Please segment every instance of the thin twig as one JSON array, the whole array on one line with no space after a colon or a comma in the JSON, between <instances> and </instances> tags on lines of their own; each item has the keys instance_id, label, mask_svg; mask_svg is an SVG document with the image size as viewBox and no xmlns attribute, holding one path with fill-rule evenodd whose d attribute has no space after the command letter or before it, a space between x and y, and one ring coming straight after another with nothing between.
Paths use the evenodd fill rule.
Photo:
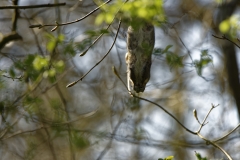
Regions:
<instances>
[{"instance_id":1,"label":"thin twig","mask_svg":"<svg viewBox=\"0 0 240 160\"><path fill-rule=\"evenodd\" d=\"M204 126L207 119L212 110L218 106L219 106L219 104L215 106L214 107L213 103L211 108L205 117L198 130L197 133L200 133L201 130L203 126Z\"/></svg>"},{"instance_id":2,"label":"thin twig","mask_svg":"<svg viewBox=\"0 0 240 160\"><path fill-rule=\"evenodd\" d=\"M78 56L84 56L92 46L96 44L96 42L105 34L103 33L99 35L87 49ZM121 7L120 7L114 16L112 20L105 30L108 30L109 28L112 24L113 23L118 12L120 11ZM123 5L128 1L126 0Z\"/></svg>"},{"instance_id":3,"label":"thin twig","mask_svg":"<svg viewBox=\"0 0 240 160\"><path fill-rule=\"evenodd\" d=\"M231 134L237 129L240 127L240 124L238 124L234 129L225 135L218 139L213 141L214 143L224 139Z\"/></svg>"},{"instance_id":4,"label":"thin twig","mask_svg":"<svg viewBox=\"0 0 240 160\"><path fill-rule=\"evenodd\" d=\"M192 62L193 62L193 59L191 55L191 52L185 44L179 35L179 34L176 28L174 28L174 29L177 34L177 36L180 41L187 51L188 54Z\"/></svg>"},{"instance_id":5,"label":"thin twig","mask_svg":"<svg viewBox=\"0 0 240 160\"><path fill-rule=\"evenodd\" d=\"M118 36L118 35L120 28L122 22L121 21L120 19L119 23L116 35L115 36L114 40L110 48L107 53L103 56L101 60L96 63L91 69L80 78L78 80L71 83L66 86L67 88L70 87L74 86L74 85L80 81L82 81L84 77L88 75L92 70L104 60L110 52L114 45Z\"/></svg>"},{"instance_id":6,"label":"thin twig","mask_svg":"<svg viewBox=\"0 0 240 160\"><path fill-rule=\"evenodd\" d=\"M212 110L213 109L217 107L219 105L214 106L212 103L212 106L208 113L204 119L202 124L200 126L199 130L196 132L194 132L189 129L182 124L178 119L165 109L163 107L156 103L147 99L137 96L128 90L126 85L121 78L117 72L113 66L113 68L114 72L124 85L130 94L130 95L134 97L148 102L153 104L157 106L164 111L170 116L180 125L187 131L192 134L197 135L202 139L208 144L210 144L222 151L228 158L230 160L232 160L231 156L223 149L215 143L214 142L209 140L204 137L199 133L204 125L209 115ZM236 130L237 126L236 128L233 130Z\"/></svg>"},{"instance_id":7,"label":"thin twig","mask_svg":"<svg viewBox=\"0 0 240 160\"><path fill-rule=\"evenodd\" d=\"M42 24L31 25L28 27L33 28L38 28L40 29L47 26L54 26L54 28L50 31L54 31L60 26L62 26L71 24L79 22L86 18L98 10L103 6L107 4L113 0L109 0L107 1L96 8L84 16L80 18L73 21L68 22L64 23L60 23L54 22L57 24L52 24L40 25Z\"/></svg>"},{"instance_id":8,"label":"thin twig","mask_svg":"<svg viewBox=\"0 0 240 160\"><path fill-rule=\"evenodd\" d=\"M204 137L199 133L196 134L202 139L208 143L206 144L210 144L222 151L227 157L229 160L232 160L231 156L222 148L220 146L213 142L209 140Z\"/></svg>"},{"instance_id":9,"label":"thin twig","mask_svg":"<svg viewBox=\"0 0 240 160\"><path fill-rule=\"evenodd\" d=\"M95 114L98 110L97 108L97 110L87 113L82 114L76 118L75 119L63 122L55 123L50 123L50 125L48 126L41 125L40 127L33 129L24 131L20 131L22 130L16 132L12 134L7 137L4 138L4 136L6 133L5 134L6 130L0 137L0 140L5 140L19 135L23 134L37 131L42 129L54 127L54 126L65 125L73 123L78 121L84 118L90 117L91 116ZM44 119L42 122L44 122L45 123Z\"/></svg>"},{"instance_id":10,"label":"thin twig","mask_svg":"<svg viewBox=\"0 0 240 160\"><path fill-rule=\"evenodd\" d=\"M107 152L111 147L114 136L122 123L124 120L121 120L121 122L120 120L114 129L112 134L111 135L109 143L107 145L98 157L97 160L101 160Z\"/></svg>"},{"instance_id":11,"label":"thin twig","mask_svg":"<svg viewBox=\"0 0 240 160\"><path fill-rule=\"evenodd\" d=\"M236 43L231 40L224 35L222 37L218 37L218 36L212 34L212 36L218 39L228 40L228 41L232 43L240 49L240 46ZM237 38L237 40L238 40L238 39Z\"/></svg>"},{"instance_id":12,"label":"thin twig","mask_svg":"<svg viewBox=\"0 0 240 160\"><path fill-rule=\"evenodd\" d=\"M6 9L28 9L37 8L52 7L62 6L66 5L66 3L62 3L52 4L49 3L47 4L34 5L22 6L15 5L9 6L0 6L0 8L1 10Z\"/></svg>"},{"instance_id":13,"label":"thin twig","mask_svg":"<svg viewBox=\"0 0 240 160\"><path fill-rule=\"evenodd\" d=\"M133 97L146 101L153 104L157 106L165 112L171 117L180 125L187 131L191 133L192 134L196 135L196 132L192 131L186 127L173 115L160 105L154 102L144 98L137 96L133 94L131 94Z\"/></svg>"},{"instance_id":14,"label":"thin twig","mask_svg":"<svg viewBox=\"0 0 240 160\"><path fill-rule=\"evenodd\" d=\"M93 42L86 50L82 52L79 56L84 56L92 46L94 46L96 43L105 33L101 33ZM108 30L109 28L112 24L115 18L115 15L111 23L107 26L105 30Z\"/></svg>"},{"instance_id":15,"label":"thin twig","mask_svg":"<svg viewBox=\"0 0 240 160\"><path fill-rule=\"evenodd\" d=\"M115 68L113 67L114 74L117 76L124 85L125 87L128 91L130 95L134 97L145 101L153 104L157 106L165 112L171 117L186 130L191 133L195 135L197 134L196 132L192 131L186 127L174 116L163 107L160 105L154 102L144 98L137 96L130 91L129 91L127 86L121 78Z\"/></svg>"},{"instance_id":16,"label":"thin twig","mask_svg":"<svg viewBox=\"0 0 240 160\"><path fill-rule=\"evenodd\" d=\"M37 36L33 29L31 29L31 31L34 37L34 39L36 43L38 49L41 55L44 56L44 53L41 47ZM28 23L30 26L30 21L26 14L24 13L22 14L25 16Z\"/></svg>"},{"instance_id":17,"label":"thin twig","mask_svg":"<svg viewBox=\"0 0 240 160\"><path fill-rule=\"evenodd\" d=\"M19 12L17 8L13 10L15 11L14 12L12 16L12 32L15 32L17 29L17 23L19 16ZM13 5L17 5L16 6L18 5L18 0L13 0Z\"/></svg>"},{"instance_id":18,"label":"thin twig","mask_svg":"<svg viewBox=\"0 0 240 160\"><path fill-rule=\"evenodd\" d=\"M24 116L21 116L17 118L13 123L3 130L0 134L1 134L0 137L1 140L5 138L2 137L4 137L9 130L9 129L13 128L13 126L19 122L19 120Z\"/></svg>"}]
</instances>

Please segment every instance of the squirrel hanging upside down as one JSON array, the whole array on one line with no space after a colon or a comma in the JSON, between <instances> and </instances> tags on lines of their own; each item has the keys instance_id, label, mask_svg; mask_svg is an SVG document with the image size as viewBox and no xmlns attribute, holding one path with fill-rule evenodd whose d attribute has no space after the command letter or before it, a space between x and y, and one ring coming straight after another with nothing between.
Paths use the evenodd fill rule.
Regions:
<instances>
[{"instance_id":1,"label":"squirrel hanging upside down","mask_svg":"<svg viewBox=\"0 0 240 160\"><path fill-rule=\"evenodd\" d=\"M139 26L134 27L129 25L127 33L127 52L125 56L125 58L127 66L127 74L128 90L131 91L132 87L137 93L141 92L144 92L146 85L150 78L150 70L152 61L151 58L155 42L155 38L154 27L152 24L146 23L144 23Z\"/></svg>"}]
</instances>

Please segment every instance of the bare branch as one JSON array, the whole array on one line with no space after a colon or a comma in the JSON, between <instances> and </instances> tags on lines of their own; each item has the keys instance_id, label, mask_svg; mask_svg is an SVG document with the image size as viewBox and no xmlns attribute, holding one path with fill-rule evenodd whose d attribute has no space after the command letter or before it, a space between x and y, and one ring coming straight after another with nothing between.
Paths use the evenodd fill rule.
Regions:
<instances>
[{"instance_id":1,"label":"bare branch","mask_svg":"<svg viewBox=\"0 0 240 160\"><path fill-rule=\"evenodd\" d=\"M105 34L103 33L99 35L88 48L79 55L80 56L84 56L92 46L96 44L96 42ZM113 21L114 21L114 18L113 20L107 27L106 30L108 30L110 26L111 26Z\"/></svg>"},{"instance_id":2,"label":"bare branch","mask_svg":"<svg viewBox=\"0 0 240 160\"><path fill-rule=\"evenodd\" d=\"M212 34L212 36L218 39L228 40L228 41L232 43L237 47L240 49L240 46L236 43L231 40L224 35L221 37L216 36ZM237 39L238 41L240 40L238 39Z\"/></svg>"},{"instance_id":3,"label":"bare branch","mask_svg":"<svg viewBox=\"0 0 240 160\"><path fill-rule=\"evenodd\" d=\"M165 112L171 117L180 125L187 131L192 134L196 135L198 133L193 131L192 131L186 127L173 115L165 109L165 108L158 104L154 102L144 98L137 96L130 91L129 91L127 86L123 81L114 67L113 68L114 74L117 75L118 79L119 78L126 88L131 96L145 101L155 105L157 106Z\"/></svg>"},{"instance_id":4,"label":"bare branch","mask_svg":"<svg viewBox=\"0 0 240 160\"><path fill-rule=\"evenodd\" d=\"M202 139L208 143L206 144L210 144L222 151L227 157L229 160L232 160L231 156L222 148L220 146L213 142L209 140L204 137L199 133L196 134Z\"/></svg>"},{"instance_id":5,"label":"bare branch","mask_svg":"<svg viewBox=\"0 0 240 160\"><path fill-rule=\"evenodd\" d=\"M120 19L119 23L116 35L115 36L114 40L110 48L107 53L103 56L101 60L96 63L92 68L79 79L78 80L71 83L66 86L67 88L70 87L74 86L74 85L80 81L82 81L84 77L88 75L92 70L104 60L110 52L114 45L118 36L118 35L120 28L121 24L121 20Z\"/></svg>"},{"instance_id":6,"label":"bare branch","mask_svg":"<svg viewBox=\"0 0 240 160\"><path fill-rule=\"evenodd\" d=\"M1 10L6 9L28 9L37 8L52 7L63 6L67 4L65 3L60 3L52 4L48 3L48 4L32 5L26 6L20 6L16 5L10 6L0 6L0 8Z\"/></svg>"},{"instance_id":7,"label":"bare branch","mask_svg":"<svg viewBox=\"0 0 240 160\"><path fill-rule=\"evenodd\" d=\"M218 106L219 106L219 104L215 106L214 107L213 103L211 108L205 117L198 130L197 133L201 133L200 132L202 128L206 123L205 123L208 117L212 110Z\"/></svg>"},{"instance_id":8,"label":"bare branch","mask_svg":"<svg viewBox=\"0 0 240 160\"><path fill-rule=\"evenodd\" d=\"M240 122L234 129L222 137L218 139L213 141L214 143L224 139L231 134L237 129L240 127Z\"/></svg>"},{"instance_id":9,"label":"bare branch","mask_svg":"<svg viewBox=\"0 0 240 160\"><path fill-rule=\"evenodd\" d=\"M14 12L12 18L12 30L14 33L17 29L17 21L19 16L19 12L17 8L13 10L15 11ZM13 0L13 4L16 5L18 5L18 0Z\"/></svg>"},{"instance_id":10,"label":"bare branch","mask_svg":"<svg viewBox=\"0 0 240 160\"><path fill-rule=\"evenodd\" d=\"M76 19L76 20L64 23L62 23L54 22L57 24L48 24L44 25L38 24L34 25L30 25L29 28L38 28L40 29L47 26L51 26L55 27L50 31L54 31L60 26L62 26L71 24L79 22L86 18L98 10L103 6L107 4L113 0L109 0L107 1L96 8L84 16L79 19Z\"/></svg>"},{"instance_id":11,"label":"bare branch","mask_svg":"<svg viewBox=\"0 0 240 160\"><path fill-rule=\"evenodd\" d=\"M8 43L15 40L22 40L22 38L18 33L12 32L11 34L4 36L0 42L0 50Z\"/></svg>"}]
</instances>

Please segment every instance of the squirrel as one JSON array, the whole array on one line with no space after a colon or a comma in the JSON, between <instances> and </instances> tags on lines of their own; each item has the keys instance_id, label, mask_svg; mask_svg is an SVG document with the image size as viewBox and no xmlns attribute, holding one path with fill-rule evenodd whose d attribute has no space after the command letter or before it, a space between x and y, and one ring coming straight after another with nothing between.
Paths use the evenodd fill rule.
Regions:
<instances>
[{"instance_id":1,"label":"squirrel","mask_svg":"<svg viewBox=\"0 0 240 160\"><path fill-rule=\"evenodd\" d=\"M138 26L134 25L135 26L130 26L128 27L127 36L127 52L125 56L125 58L127 66L127 77L128 89L130 92L132 87L134 91L138 93L140 92L144 92L146 85L150 78L150 72L152 60L151 57L153 50L155 42L155 34L154 27L151 23L144 22L144 23Z\"/></svg>"}]
</instances>

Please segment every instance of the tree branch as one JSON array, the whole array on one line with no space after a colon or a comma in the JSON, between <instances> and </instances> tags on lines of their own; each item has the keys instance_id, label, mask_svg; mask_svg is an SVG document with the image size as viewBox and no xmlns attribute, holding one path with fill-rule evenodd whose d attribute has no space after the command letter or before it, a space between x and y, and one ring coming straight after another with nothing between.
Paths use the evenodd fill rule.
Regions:
<instances>
[{"instance_id":1,"label":"tree branch","mask_svg":"<svg viewBox=\"0 0 240 160\"><path fill-rule=\"evenodd\" d=\"M236 43L231 40L224 35L222 37L218 37L218 36L212 34L212 36L218 39L228 40L230 42L240 49L240 46ZM238 38L237 40L239 41Z\"/></svg>"},{"instance_id":2,"label":"tree branch","mask_svg":"<svg viewBox=\"0 0 240 160\"><path fill-rule=\"evenodd\" d=\"M231 134L237 129L240 127L240 122L234 129L225 135L218 139L213 141L213 142L217 142L224 139Z\"/></svg>"},{"instance_id":3,"label":"tree branch","mask_svg":"<svg viewBox=\"0 0 240 160\"><path fill-rule=\"evenodd\" d=\"M25 6L20 6L16 5L10 6L0 6L0 10L7 9L28 9L37 8L52 7L62 6L66 5L66 3L62 3L52 4L48 3L48 4L33 5Z\"/></svg>"},{"instance_id":4,"label":"tree branch","mask_svg":"<svg viewBox=\"0 0 240 160\"><path fill-rule=\"evenodd\" d=\"M73 86L80 81L82 81L85 76L86 76L98 65L105 59L112 49L115 43L118 36L118 35L120 28L122 22L121 21L120 19L119 23L116 35L115 36L114 40L110 48L107 53L103 56L101 60L96 63L91 69L80 78L78 80L71 83L66 86L68 88Z\"/></svg>"},{"instance_id":5,"label":"tree branch","mask_svg":"<svg viewBox=\"0 0 240 160\"><path fill-rule=\"evenodd\" d=\"M128 89L126 85L123 81L114 67L113 68L114 74L119 78L124 85L125 87L128 91L131 96L145 101L153 104L157 106L165 112L170 116L180 125L188 132L194 135L198 135L199 137L205 141L206 141L207 144L210 144L215 147L222 151L228 158L230 160L232 160L231 156L222 148L219 146L213 141L211 141L202 136L200 133L201 130L204 125L207 118L213 109L217 107L219 105L215 106L213 104L211 108L205 117L202 124L200 126L198 131L196 132L192 131L186 127L173 115L164 108L158 104L154 102L144 98L137 96L130 91ZM231 132L231 133L235 130L236 130L237 127Z\"/></svg>"},{"instance_id":6,"label":"tree branch","mask_svg":"<svg viewBox=\"0 0 240 160\"><path fill-rule=\"evenodd\" d=\"M54 26L54 28L50 30L52 31L52 32L56 30L59 26L62 26L75 23L79 22L86 18L98 10L103 6L107 4L113 0L109 0L107 1L96 8L84 16L79 19L76 19L76 20L64 23L62 23L54 22L57 24L48 24L44 25L38 24L34 25L30 25L29 28L38 28L40 29L47 26Z\"/></svg>"},{"instance_id":7,"label":"tree branch","mask_svg":"<svg viewBox=\"0 0 240 160\"><path fill-rule=\"evenodd\" d=\"M13 10L15 11L14 12L12 18L12 31L15 32L17 28L17 21L19 16L19 12L17 8ZM18 0L13 0L13 4L16 5L18 5Z\"/></svg>"},{"instance_id":8,"label":"tree branch","mask_svg":"<svg viewBox=\"0 0 240 160\"><path fill-rule=\"evenodd\" d=\"M11 34L4 36L2 40L0 42L0 50L8 43L11 41L18 40L22 40L22 38L18 33L12 32Z\"/></svg>"}]
</instances>

